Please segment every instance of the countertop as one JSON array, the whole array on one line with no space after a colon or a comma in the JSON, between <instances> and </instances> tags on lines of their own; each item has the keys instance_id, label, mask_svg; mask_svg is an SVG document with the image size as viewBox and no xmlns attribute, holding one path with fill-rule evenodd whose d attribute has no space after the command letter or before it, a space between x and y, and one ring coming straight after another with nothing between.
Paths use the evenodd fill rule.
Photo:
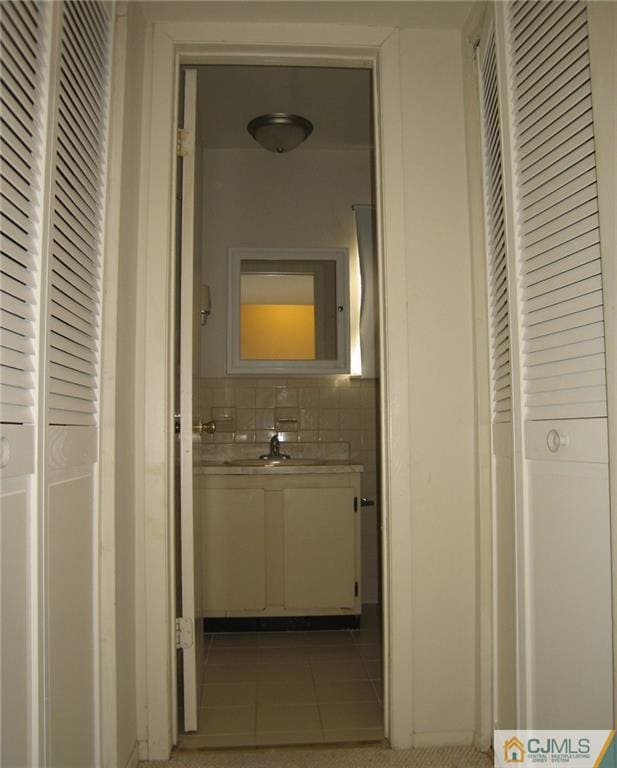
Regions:
<instances>
[{"instance_id":1,"label":"countertop","mask_svg":"<svg viewBox=\"0 0 617 768\"><path fill-rule=\"evenodd\" d=\"M194 466L194 475L279 475L342 474L352 472L364 472L363 464L351 463L347 460L323 460L323 463L307 465L296 464L291 459L289 463L272 466L255 466L239 465L222 462L201 462Z\"/></svg>"}]
</instances>

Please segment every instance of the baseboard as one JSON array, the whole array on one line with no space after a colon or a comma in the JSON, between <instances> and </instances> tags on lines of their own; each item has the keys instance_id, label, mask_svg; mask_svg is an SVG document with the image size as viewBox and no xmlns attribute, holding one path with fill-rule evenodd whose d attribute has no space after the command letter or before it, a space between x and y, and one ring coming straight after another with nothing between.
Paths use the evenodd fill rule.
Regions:
<instances>
[{"instance_id":1,"label":"baseboard","mask_svg":"<svg viewBox=\"0 0 617 768\"><path fill-rule=\"evenodd\" d=\"M328 616L258 617L228 617L222 618L206 617L204 621L205 632L221 632L225 633L238 632L281 631L328 630L351 629L359 627L361 622L360 614L345 614L344 615Z\"/></svg>"},{"instance_id":2,"label":"baseboard","mask_svg":"<svg viewBox=\"0 0 617 768\"><path fill-rule=\"evenodd\" d=\"M415 732L413 736L413 746L417 748L428 747L463 746L472 746L474 741L474 731L470 730L467 731L429 732Z\"/></svg>"},{"instance_id":3,"label":"baseboard","mask_svg":"<svg viewBox=\"0 0 617 768\"><path fill-rule=\"evenodd\" d=\"M138 761L144 761L148 760L149 755L148 754L148 744L147 740L138 740L137 745Z\"/></svg>"},{"instance_id":4,"label":"baseboard","mask_svg":"<svg viewBox=\"0 0 617 768\"><path fill-rule=\"evenodd\" d=\"M126 762L125 763L124 768L136 768L138 764L139 760L139 751L137 741L133 747Z\"/></svg>"}]
</instances>

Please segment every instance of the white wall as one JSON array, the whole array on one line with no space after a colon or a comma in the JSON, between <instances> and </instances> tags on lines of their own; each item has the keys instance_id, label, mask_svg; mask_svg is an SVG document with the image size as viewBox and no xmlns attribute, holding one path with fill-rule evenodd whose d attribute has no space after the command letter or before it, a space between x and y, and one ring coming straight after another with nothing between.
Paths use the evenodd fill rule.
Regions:
<instances>
[{"instance_id":1,"label":"white wall","mask_svg":"<svg viewBox=\"0 0 617 768\"><path fill-rule=\"evenodd\" d=\"M227 290L227 249L236 246L265 247L347 247L353 260L356 249L355 217L351 207L354 203L371 203L371 156L369 150L313 150L300 148L288 154L278 155L261 149L249 150L204 150L203 155L203 247L202 267L203 281L211 287L212 313L202 334L202 376L220 377L225 375L226 365Z\"/></svg>"},{"instance_id":2,"label":"white wall","mask_svg":"<svg viewBox=\"0 0 617 768\"><path fill-rule=\"evenodd\" d=\"M415 742L419 744L470 740L475 727L475 507L475 412L471 266L463 97L461 35L452 31L404 30L401 38L402 110L405 151L405 185L408 318L410 346L411 490L412 540L409 545L413 568L412 601Z\"/></svg>"}]
</instances>

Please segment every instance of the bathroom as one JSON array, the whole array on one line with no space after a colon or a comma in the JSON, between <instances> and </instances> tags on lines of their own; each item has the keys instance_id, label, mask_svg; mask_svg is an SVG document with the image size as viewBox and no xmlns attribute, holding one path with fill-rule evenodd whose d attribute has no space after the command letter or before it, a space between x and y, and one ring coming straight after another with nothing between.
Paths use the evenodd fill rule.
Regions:
<instances>
[{"instance_id":1,"label":"bathroom","mask_svg":"<svg viewBox=\"0 0 617 768\"><path fill-rule=\"evenodd\" d=\"M203 611L206 629L204 678L198 694L198 726L183 733L183 695L179 695L179 743L186 747L377 740L383 738L380 608L379 421L377 259L374 243L374 156L371 70L366 69L210 65L196 68L195 252L193 326L197 335L193 349L193 460L196 470L194 515L218 500L201 487L199 471L214 472L223 463L252 461L272 450L271 438L278 436L281 453L311 465L311 476L300 475L301 485L328 483L328 475L316 474L323 463L353 468L359 522L356 591L361 610L346 615L278 617L274 608L257 620L254 612ZM234 275L228 264L251 250L285 255L285 270L292 259L328 258L335 250L345 266L344 279L337 280L345 298L337 297L338 359L273 365L246 360L245 351L233 358L234 309L229 307ZM252 117L275 112L298 114L311 121L312 129L305 141L290 152L266 151L246 130ZM217 541L216 524L204 544L205 517L195 523L201 534L195 566L200 593L208 592L208 583L222 580L199 562L213 562L222 548L230 562L235 557ZM240 466L226 483L236 487L247 469Z\"/></svg>"}]
</instances>

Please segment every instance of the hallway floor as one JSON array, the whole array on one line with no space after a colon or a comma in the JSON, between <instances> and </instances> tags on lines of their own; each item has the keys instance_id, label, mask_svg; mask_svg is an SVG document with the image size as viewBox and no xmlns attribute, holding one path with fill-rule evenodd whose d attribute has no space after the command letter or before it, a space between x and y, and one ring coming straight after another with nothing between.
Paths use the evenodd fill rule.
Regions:
<instances>
[{"instance_id":1,"label":"hallway floor","mask_svg":"<svg viewBox=\"0 0 617 768\"><path fill-rule=\"evenodd\" d=\"M177 752L169 761L139 763L140 768L490 768L494 765L491 757L471 747L453 747L400 750L394 751L383 745L361 747L335 748L287 748L197 752Z\"/></svg>"},{"instance_id":2,"label":"hallway floor","mask_svg":"<svg viewBox=\"0 0 617 768\"><path fill-rule=\"evenodd\" d=\"M205 666L198 732L179 736L179 748L200 748L375 741L383 739L381 636L376 611L367 606L362 621L362 629L354 630L289 632L219 633L206 635Z\"/></svg>"}]
</instances>

